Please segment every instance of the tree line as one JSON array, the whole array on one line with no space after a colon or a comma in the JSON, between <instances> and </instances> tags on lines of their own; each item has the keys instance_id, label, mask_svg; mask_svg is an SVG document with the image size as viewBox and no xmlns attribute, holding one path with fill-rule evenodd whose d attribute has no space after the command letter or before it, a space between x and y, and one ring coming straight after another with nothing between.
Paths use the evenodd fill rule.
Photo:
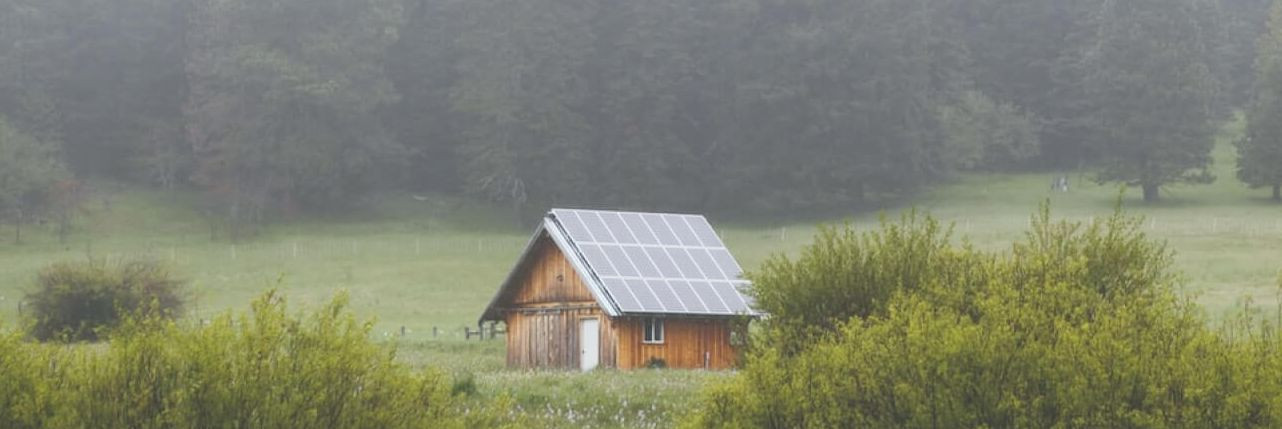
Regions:
<instances>
[{"instance_id":1,"label":"tree line","mask_svg":"<svg viewBox=\"0 0 1282 429\"><path fill-rule=\"evenodd\" d=\"M1253 105L1251 117L1267 116L1270 101L1250 96L1268 88L1273 63L1262 58L1256 83L1257 42L1265 31L1268 2L1261 0L750 0L615 2L588 0L278 0L0 0L0 211L11 220L41 212L53 198L50 183L101 177L200 190L210 211L237 228L284 213L348 207L369 191L398 190L450 193L503 202L519 213L556 205L602 205L656 209L777 211L854 207L913 192L967 170L1092 169L1100 180L1142 187L1151 200L1165 184L1213 180L1207 170L1215 125L1237 106ZM1251 167L1246 175L1266 186L1279 181ZM1270 141L1262 129L1251 142Z\"/></svg>"}]
</instances>

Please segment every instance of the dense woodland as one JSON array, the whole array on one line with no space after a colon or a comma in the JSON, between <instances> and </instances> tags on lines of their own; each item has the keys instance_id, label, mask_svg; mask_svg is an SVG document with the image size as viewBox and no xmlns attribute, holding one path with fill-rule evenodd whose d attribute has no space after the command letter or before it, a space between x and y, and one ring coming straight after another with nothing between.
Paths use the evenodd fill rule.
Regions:
<instances>
[{"instance_id":1,"label":"dense woodland","mask_svg":"<svg viewBox=\"0 0 1282 429\"><path fill-rule=\"evenodd\" d=\"M292 214L356 207L369 192L388 190L460 195L508 204L521 214L556 204L658 209L764 212L857 207L905 195L966 171L1027 170L1088 172L1099 181L1142 187L1146 198L1157 199L1162 185L1214 181L1206 169L1217 123L1245 106L1254 125L1241 146L1279 154L1276 116L1281 38L1266 35L1268 0L659 0L635 3L580 0L0 0L0 215L10 222L65 218L88 184L104 178L200 192L208 212L234 228ZM1244 180L1258 187L1282 183L1279 162L1242 167Z\"/></svg>"}]
</instances>

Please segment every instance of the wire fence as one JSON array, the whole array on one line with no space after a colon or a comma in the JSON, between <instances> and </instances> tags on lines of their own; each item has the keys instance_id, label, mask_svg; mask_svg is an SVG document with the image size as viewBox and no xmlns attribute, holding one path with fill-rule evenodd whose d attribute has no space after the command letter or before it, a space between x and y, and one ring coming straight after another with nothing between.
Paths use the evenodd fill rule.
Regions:
<instances>
[{"instance_id":1,"label":"wire fence","mask_svg":"<svg viewBox=\"0 0 1282 429\"><path fill-rule=\"evenodd\" d=\"M1143 218L1140 227L1141 231L1166 236L1248 235L1282 235L1282 215L1275 219L1220 217L1171 217L1149 216ZM952 222L956 231L962 233L976 233L1018 231L1026 231L1032 226L1030 219L1000 218L966 218L962 219L945 220ZM1098 216L1075 217L1057 218L1057 220L1080 223L1085 226L1104 221L1109 218Z\"/></svg>"},{"instance_id":2,"label":"wire fence","mask_svg":"<svg viewBox=\"0 0 1282 429\"><path fill-rule=\"evenodd\" d=\"M146 259L177 262L198 258L209 260L233 260L279 261L313 259L328 260L381 258L393 257L400 258L508 254L517 255L527 244L527 238L479 238L473 239L451 238L402 237L398 238L369 238L351 239L329 238L286 238L260 242L235 243L221 242L191 243L151 243L125 248L121 246L101 247L95 250L92 245L86 246L83 252L110 260L123 259Z\"/></svg>"}]
</instances>

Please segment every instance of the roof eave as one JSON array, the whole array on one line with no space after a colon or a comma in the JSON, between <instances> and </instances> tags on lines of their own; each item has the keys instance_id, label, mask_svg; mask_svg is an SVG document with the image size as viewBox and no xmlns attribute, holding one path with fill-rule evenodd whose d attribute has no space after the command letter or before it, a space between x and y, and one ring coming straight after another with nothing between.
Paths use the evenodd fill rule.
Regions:
<instances>
[{"instance_id":1,"label":"roof eave","mask_svg":"<svg viewBox=\"0 0 1282 429\"><path fill-rule=\"evenodd\" d=\"M561 228L549 214L543 220L533 234L522 252L520 257L478 320L478 324L482 324L487 321L502 321L502 313L499 304L505 292L517 282L529 260L540 238L545 234L549 236L565 256L589 290L603 311L611 317L618 317L621 313L605 291L596 275L588 268L581 255L571 244Z\"/></svg>"},{"instance_id":2,"label":"roof eave","mask_svg":"<svg viewBox=\"0 0 1282 429\"><path fill-rule=\"evenodd\" d=\"M547 232L574 268L604 312L611 317L617 317L622 314L603 286L601 281L593 271L589 269L583 256L571 242L565 232L553 216L550 214L544 218L544 222L541 228Z\"/></svg>"},{"instance_id":3,"label":"roof eave","mask_svg":"<svg viewBox=\"0 0 1282 429\"><path fill-rule=\"evenodd\" d=\"M478 321L478 324L482 324L487 321L500 321L502 315L497 306L503 295L511 285L518 277L523 268L527 263L527 259L534 249L541 235L546 232L542 223L534 232L521 254L520 258L510 271L504 282L500 286Z\"/></svg>"}]
</instances>

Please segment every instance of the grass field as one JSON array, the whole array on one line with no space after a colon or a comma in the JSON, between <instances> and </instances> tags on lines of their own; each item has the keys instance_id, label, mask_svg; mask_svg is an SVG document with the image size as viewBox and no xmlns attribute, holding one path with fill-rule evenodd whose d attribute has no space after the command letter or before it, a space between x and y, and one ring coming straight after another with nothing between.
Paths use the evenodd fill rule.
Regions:
<instances>
[{"instance_id":1,"label":"grass field","mask_svg":"<svg viewBox=\"0 0 1282 429\"><path fill-rule=\"evenodd\" d=\"M695 371L651 371L581 374L504 371L502 341L463 341L461 328L472 325L524 246L529 232L509 219L505 210L446 198L419 201L404 195L376 197L354 216L297 220L269 227L259 237L235 244L210 238L208 227L190 196L120 187L90 201L76 231L65 245L47 230L32 228L24 244L13 244L6 233L0 237L0 320L15 321L19 315L19 302L38 270L52 261L93 257L113 259L140 256L167 261L192 285L192 318L206 318L216 312L245 309L251 298L272 287L284 291L296 308L316 305L341 290L349 290L356 313L376 319L376 335L398 344L401 358L413 366L439 366L473 381L478 401L502 394L510 396L520 409L548 427L663 427L686 408L700 384L726 374ZM1146 229L1177 252L1178 267L1187 275L1187 287L1213 319L1239 308L1246 298L1265 309L1277 303L1277 274L1282 265L1282 206L1267 200L1267 191L1248 190L1233 175L1234 155L1226 134L1215 152L1217 182L1211 185L1168 188L1159 204L1140 203L1134 191L1123 196L1126 211L1147 217ZM957 234L986 249L1001 250L1020 237L1038 203L1050 199L1054 216L1085 221L1111 212L1120 192L1117 187L1092 185L1083 173L1065 172L1072 180L1072 192L1050 193L1051 174L973 175L926 193L902 206L885 208L887 214L914 206L954 225ZM729 246L749 270L774 253L791 252L808 242L816 227L812 222L739 223L713 219ZM876 224L880 213L851 213L849 220L863 228Z\"/></svg>"}]
</instances>

